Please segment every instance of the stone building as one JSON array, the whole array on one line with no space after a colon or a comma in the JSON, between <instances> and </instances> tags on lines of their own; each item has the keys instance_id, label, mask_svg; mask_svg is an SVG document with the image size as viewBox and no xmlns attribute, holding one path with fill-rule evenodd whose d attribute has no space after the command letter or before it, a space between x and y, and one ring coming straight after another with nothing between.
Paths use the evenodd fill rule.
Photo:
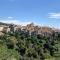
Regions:
<instances>
[{"instance_id":1,"label":"stone building","mask_svg":"<svg viewBox=\"0 0 60 60\"><path fill-rule=\"evenodd\" d=\"M2 32L4 27L2 26L0 26L0 32Z\"/></svg>"},{"instance_id":2,"label":"stone building","mask_svg":"<svg viewBox=\"0 0 60 60\"><path fill-rule=\"evenodd\" d=\"M18 30L18 27L16 25L12 24L8 27L10 28L10 32L12 32L12 33Z\"/></svg>"},{"instance_id":3,"label":"stone building","mask_svg":"<svg viewBox=\"0 0 60 60\"><path fill-rule=\"evenodd\" d=\"M3 32L7 32L6 33L10 32L10 28L7 26L6 25L3 29Z\"/></svg>"}]
</instances>

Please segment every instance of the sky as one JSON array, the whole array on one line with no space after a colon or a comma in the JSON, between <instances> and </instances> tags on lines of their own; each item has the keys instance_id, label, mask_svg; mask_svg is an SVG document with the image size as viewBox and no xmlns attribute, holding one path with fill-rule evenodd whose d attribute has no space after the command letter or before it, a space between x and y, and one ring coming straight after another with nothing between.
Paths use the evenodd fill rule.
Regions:
<instances>
[{"instance_id":1,"label":"sky","mask_svg":"<svg viewBox=\"0 0 60 60\"><path fill-rule=\"evenodd\" d=\"M38 25L47 26L58 28L60 29L60 0L0 0L0 22L10 23L19 24L25 25L31 23L32 22Z\"/></svg>"}]
</instances>

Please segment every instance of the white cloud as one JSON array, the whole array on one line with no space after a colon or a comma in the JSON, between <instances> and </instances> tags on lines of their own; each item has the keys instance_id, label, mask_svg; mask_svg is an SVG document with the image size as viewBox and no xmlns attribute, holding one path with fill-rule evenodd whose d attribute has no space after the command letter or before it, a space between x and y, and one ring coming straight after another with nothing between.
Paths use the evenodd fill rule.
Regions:
<instances>
[{"instance_id":1,"label":"white cloud","mask_svg":"<svg viewBox=\"0 0 60 60\"><path fill-rule=\"evenodd\" d=\"M27 21L23 22L22 20L7 20L3 19L5 20L0 20L0 22L7 23L11 23L19 25L26 26L26 25L31 23L32 21ZM60 26L48 25L44 24L46 25L42 24L41 24L34 22L33 23L36 25L43 26L52 27L59 28L60 30Z\"/></svg>"},{"instance_id":2,"label":"white cloud","mask_svg":"<svg viewBox=\"0 0 60 60\"><path fill-rule=\"evenodd\" d=\"M0 20L0 22L7 23L11 23L15 24L24 25L24 26L31 23L31 21L24 22L19 20Z\"/></svg>"},{"instance_id":3,"label":"white cloud","mask_svg":"<svg viewBox=\"0 0 60 60\"><path fill-rule=\"evenodd\" d=\"M31 20L27 21L23 22L25 21L15 19L15 17L10 16L8 17L0 17L0 22L6 23L10 23L22 25L26 25L31 23L32 21Z\"/></svg>"},{"instance_id":4,"label":"white cloud","mask_svg":"<svg viewBox=\"0 0 60 60\"><path fill-rule=\"evenodd\" d=\"M48 13L48 18L51 18L60 19L60 13Z\"/></svg>"},{"instance_id":5,"label":"white cloud","mask_svg":"<svg viewBox=\"0 0 60 60\"><path fill-rule=\"evenodd\" d=\"M8 19L12 19L14 17L9 16Z\"/></svg>"}]
</instances>

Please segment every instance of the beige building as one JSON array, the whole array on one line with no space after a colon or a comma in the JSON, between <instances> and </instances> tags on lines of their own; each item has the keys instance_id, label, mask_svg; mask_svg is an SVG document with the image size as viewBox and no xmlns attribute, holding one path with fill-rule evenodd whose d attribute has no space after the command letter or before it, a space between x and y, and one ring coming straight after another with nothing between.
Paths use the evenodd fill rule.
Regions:
<instances>
[{"instance_id":1,"label":"beige building","mask_svg":"<svg viewBox=\"0 0 60 60\"><path fill-rule=\"evenodd\" d=\"M4 28L3 26L0 26L0 32L2 32Z\"/></svg>"},{"instance_id":2,"label":"beige building","mask_svg":"<svg viewBox=\"0 0 60 60\"><path fill-rule=\"evenodd\" d=\"M7 32L6 33L10 32L10 28L6 26L6 27L3 28L3 32Z\"/></svg>"}]
</instances>

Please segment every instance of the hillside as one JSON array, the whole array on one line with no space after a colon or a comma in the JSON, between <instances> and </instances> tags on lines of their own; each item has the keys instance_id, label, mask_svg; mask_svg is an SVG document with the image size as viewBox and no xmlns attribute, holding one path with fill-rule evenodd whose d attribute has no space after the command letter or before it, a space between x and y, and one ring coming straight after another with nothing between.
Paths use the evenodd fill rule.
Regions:
<instances>
[{"instance_id":1,"label":"hillside","mask_svg":"<svg viewBox=\"0 0 60 60\"><path fill-rule=\"evenodd\" d=\"M40 26L33 24L35 23L28 24L25 26L20 25L10 24L0 22L0 32L5 32L5 33L18 31L22 31L26 32L30 35L39 35L37 34L44 36L48 36L48 37L52 35L53 33L57 33L60 32L60 30L58 29L56 29L44 26Z\"/></svg>"},{"instance_id":2,"label":"hillside","mask_svg":"<svg viewBox=\"0 0 60 60\"><path fill-rule=\"evenodd\" d=\"M49 27L45 27L37 26L32 23L25 26L11 24L7 24L1 23L0 26L0 56L0 60L60 60L60 30L54 29ZM3 26L3 29L1 29L2 28Z\"/></svg>"}]
</instances>

